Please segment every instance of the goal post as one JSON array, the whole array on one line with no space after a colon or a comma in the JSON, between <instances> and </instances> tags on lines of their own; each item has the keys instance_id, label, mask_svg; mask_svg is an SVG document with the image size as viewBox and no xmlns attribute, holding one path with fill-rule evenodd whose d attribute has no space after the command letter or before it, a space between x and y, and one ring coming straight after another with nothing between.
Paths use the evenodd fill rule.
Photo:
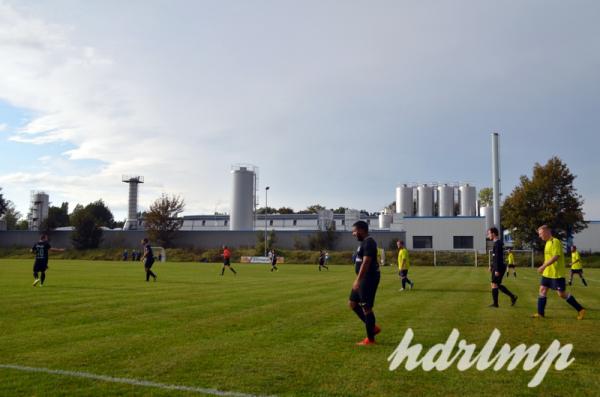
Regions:
<instances>
[{"instance_id":1,"label":"goal post","mask_svg":"<svg viewBox=\"0 0 600 397\"><path fill-rule=\"evenodd\" d=\"M159 246L155 246L157 247L151 247L153 251L154 255L156 261L162 262L166 262L166 251L163 247Z\"/></svg>"},{"instance_id":2,"label":"goal post","mask_svg":"<svg viewBox=\"0 0 600 397\"><path fill-rule=\"evenodd\" d=\"M528 264L530 268L535 268L535 253L533 249L529 249L523 250L512 249L512 253L514 254L515 262L515 267L523 267ZM488 250L488 266L491 266L492 258L492 250ZM507 264L507 257L508 253L505 249L504 256L504 260Z\"/></svg>"}]
</instances>

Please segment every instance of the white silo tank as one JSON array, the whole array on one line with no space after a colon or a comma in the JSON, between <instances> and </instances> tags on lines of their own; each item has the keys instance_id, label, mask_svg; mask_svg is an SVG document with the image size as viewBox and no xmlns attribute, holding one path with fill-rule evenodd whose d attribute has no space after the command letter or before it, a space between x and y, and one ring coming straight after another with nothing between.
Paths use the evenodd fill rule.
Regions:
<instances>
[{"instance_id":1,"label":"white silo tank","mask_svg":"<svg viewBox=\"0 0 600 397\"><path fill-rule=\"evenodd\" d=\"M464 184L459 187L460 197L460 216L476 216L476 191L475 187L468 184Z\"/></svg>"},{"instance_id":2,"label":"white silo tank","mask_svg":"<svg viewBox=\"0 0 600 397\"><path fill-rule=\"evenodd\" d=\"M438 187L438 203L439 209L438 213L440 217L450 217L454 216L454 187L446 184Z\"/></svg>"},{"instance_id":3,"label":"white silo tank","mask_svg":"<svg viewBox=\"0 0 600 397\"><path fill-rule=\"evenodd\" d=\"M485 217L485 229L486 231L494 225L493 207L489 206L484 206L486 207L481 207L480 210L481 216Z\"/></svg>"},{"instance_id":4,"label":"white silo tank","mask_svg":"<svg viewBox=\"0 0 600 397\"><path fill-rule=\"evenodd\" d=\"M428 217L433 216L433 188L425 184L424 184L417 187L417 200L418 198L417 207L418 211L416 216L423 217Z\"/></svg>"},{"instance_id":5,"label":"white silo tank","mask_svg":"<svg viewBox=\"0 0 600 397\"><path fill-rule=\"evenodd\" d=\"M392 221L392 215L386 207L379 215L379 229L390 229L390 228Z\"/></svg>"},{"instance_id":6,"label":"white silo tank","mask_svg":"<svg viewBox=\"0 0 600 397\"><path fill-rule=\"evenodd\" d=\"M402 214L404 216L414 216L414 209L413 192L414 188L405 184L396 188L396 213Z\"/></svg>"},{"instance_id":7,"label":"white silo tank","mask_svg":"<svg viewBox=\"0 0 600 397\"><path fill-rule=\"evenodd\" d=\"M255 187L256 175L253 169L249 169L245 166L233 167L235 168L231 171L233 176L233 194L230 219L230 230L254 230L254 224Z\"/></svg>"}]
</instances>

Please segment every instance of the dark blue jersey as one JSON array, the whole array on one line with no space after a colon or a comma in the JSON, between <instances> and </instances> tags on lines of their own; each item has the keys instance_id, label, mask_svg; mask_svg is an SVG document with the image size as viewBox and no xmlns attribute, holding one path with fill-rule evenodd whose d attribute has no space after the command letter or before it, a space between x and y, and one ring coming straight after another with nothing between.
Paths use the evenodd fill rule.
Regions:
<instances>
[{"instance_id":1,"label":"dark blue jersey","mask_svg":"<svg viewBox=\"0 0 600 397\"><path fill-rule=\"evenodd\" d=\"M145 244L144 247L147 259L154 259L154 256L152 248L149 243L147 244Z\"/></svg>"},{"instance_id":2,"label":"dark blue jersey","mask_svg":"<svg viewBox=\"0 0 600 397\"><path fill-rule=\"evenodd\" d=\"M356 274L358 274L362 265L364 257L371 257L371 262L369 266L369 270L367 271L366 276L374 275L379 273L379 264L377 258L377 244L372 237L368 236L361 243L357 250L355 260L355 270Z\"/></svg>"},{"instance_id":3,"label":"dark blue jersey","mask_svg":"<svg viewBox=\"0 0 600 397\"><path fill-rule=\"evenodd\" d=\"M34 245L33 244L32 250L35 254L35 259L37 260L44 261L48 261L49 255L49 251L51 247L51 245L46 241L39 241L39 242Z\"/></svg>"},{"instance_id":4,"label":"dark blue jersey","mask_svg":"<svg viewBox=\"0 0 600 397\"><path fill-rule=\"evenodd\" d=\"M503 274L506 270L506 266L504 262L504 255L503 242L500 240L496 240L493 247L492 254L492 270Z\"/></svg>"}]
</instances>

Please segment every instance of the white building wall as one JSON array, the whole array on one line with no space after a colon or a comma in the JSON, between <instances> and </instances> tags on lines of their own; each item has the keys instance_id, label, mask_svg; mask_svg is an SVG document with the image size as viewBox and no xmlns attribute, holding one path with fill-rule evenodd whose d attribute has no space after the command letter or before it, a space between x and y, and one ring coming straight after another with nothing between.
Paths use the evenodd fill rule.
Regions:
<instances>
[{"instance_id":1,"label":"white building wall","mask_svg":"<svg viewBox=\"0 0 600 397\"><path fill-rule=\"evenodd\" d=\"M432 236L432 248L436 250L454 250L454 236L473 236L473 248L482 253L486 252L485 218L481 217L433 217L429 218L405 217L403 221L403 226L406 233L406 245L409 250L414 249L413 244L413 236Z\"/></svg>"},{"instance_id":2,"label":"white building wall","mask_svg":"<svg viewBox=\"0 0 600 397\"><path fill-rule=\"evenodd\" d=\"M582 231L574 236L573 242L577 247L579 251L583 251L600 252L600 221L590 221L587 228Z\"/></svg>"}]
</instances>

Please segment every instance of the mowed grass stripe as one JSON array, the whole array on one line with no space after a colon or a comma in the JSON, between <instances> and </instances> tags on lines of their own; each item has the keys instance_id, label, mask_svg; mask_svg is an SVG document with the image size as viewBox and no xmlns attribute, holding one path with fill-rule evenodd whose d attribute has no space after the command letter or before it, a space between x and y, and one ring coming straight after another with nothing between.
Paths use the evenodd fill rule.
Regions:
<instances>
[{"instance_id":1,"label":"mowed grass stripe","mask_svg":"<svg viewBox=\"0 0 600 397\"><path fill-rule=\"evenodd\" d=\"M575 322L573 309L555 297L549 298L549 322L532 322L529 315L535 311L538 281L534 271L518 268L519 278L504 283L520 297L516 306L511 308L507 297L501 296L501 309L490 309L489 275L485 268L461 267L412 267L409 276L417 284L414 291L398 292L400 284L395 268L384 268L376 305L377 320L384 329L373 349L359 349L353 344L364 336L364 328L346 304L354 274L351 266L332 266L329 272L305 265L282 265L279 272L271 273L267 265L235 265L238 277L229 272L220 277L220 264L157 264L158 283L145 283L141 264L108 262L51 261L47 284L43 289L31 288L31 261L0 261L1 356L15 364L86 372L166 383L258 394L315 396L412 395L476 395L484 390L505 395L534 395L566 389L580 396L600 385L592 370L598 360L597 316L593 309L587 321ZM426 346L444 342L452 328L458 328L465 339L481 347L494 327L502 330L502 342L548 345L554 338L575 344L576 364L566 372L552 372L538 389L528 390L526 385L533 374L522 372L459 372L387 371L387 359L408 327L415 329L415 341ZM8 392L7 382L25 394L104 395L80 380L38 380L33 386L29 375L8 375L0 370L0 394ZM586 306L597 305L600 294L594 289L573 288L578 299ZM111 394L145 395L132 387L111 389ZM42 394L39 382L49 388ZM365 385L365 370L371 375Z\"/></svg>"}]
</instances>

